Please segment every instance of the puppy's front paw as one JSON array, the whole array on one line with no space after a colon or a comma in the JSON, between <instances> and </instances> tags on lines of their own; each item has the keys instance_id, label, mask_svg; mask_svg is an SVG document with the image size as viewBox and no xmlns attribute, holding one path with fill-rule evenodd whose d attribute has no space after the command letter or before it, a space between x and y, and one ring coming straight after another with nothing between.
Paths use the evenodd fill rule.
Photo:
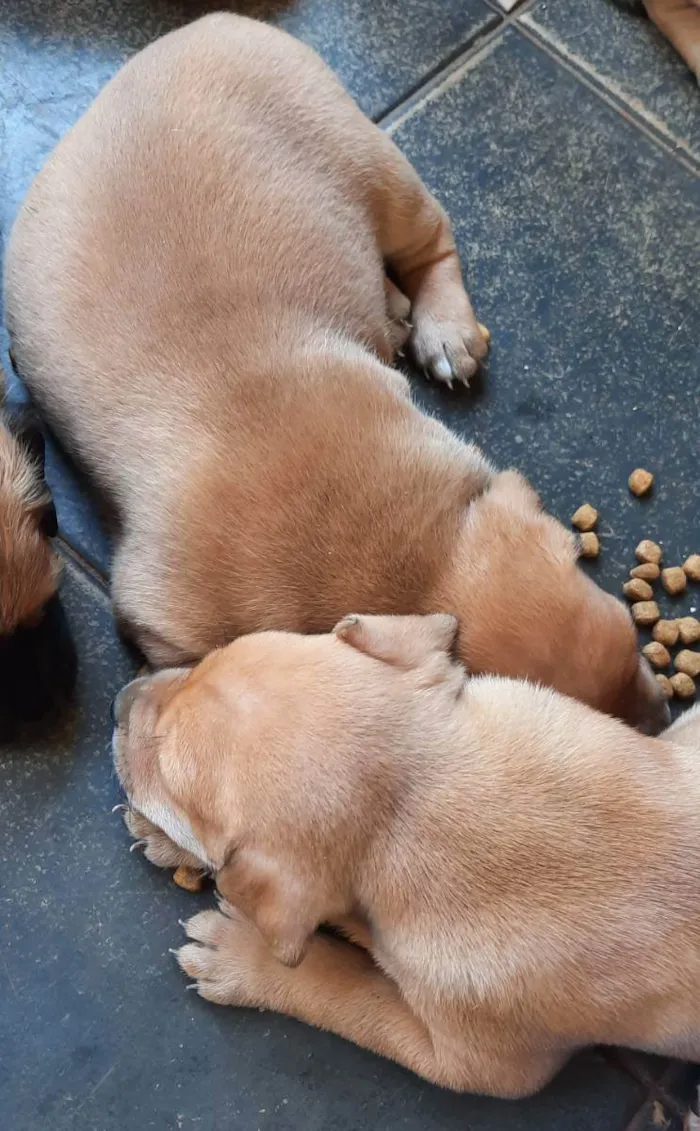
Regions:
<instances>
[{"instance_id":1,"label":"puppy's front paw","mask_svg":"<svg viewBox=\"0 0 700 1131\"><path fill-rule=\"evenodd\" d=\"M132 809L127 809L124 813L124 822L135 843L131 848L142 847L146 858L157 867L176 869L183 866L199 872L203 871L202 864L196 858L173 842L166 834L141 814Z\"/></svg>"},{"instance_id":2,"label":"puppy's front paw","mask_svg":"<svg viewBox=\"0 0 700 1131\"><path fill-rule=\"evenodd\" d=\"M260 1006L264 1004L261 992L262 973L274 960L255 926L233 907L222 900L219 904L221 911L202 911L182 925L191 941L173 952L182 970L195 980L197 990L201 996L216 1003L243 1006Z\"/></svg>"},{"instance_id":3,"label":"puppy's front paw","mask_svg":"<svg viewBox=\"0 0 700 1131\"><path fill-rule=\"evenodd\" d=\"M470 310L463 318L453 319L439 315L419 306L414 310L411 343L416 362L431 377L446 384L451 388L456 380L468 386L471 378L488 351L488 332L473 317Z\"/></svg>"}]
</instances>

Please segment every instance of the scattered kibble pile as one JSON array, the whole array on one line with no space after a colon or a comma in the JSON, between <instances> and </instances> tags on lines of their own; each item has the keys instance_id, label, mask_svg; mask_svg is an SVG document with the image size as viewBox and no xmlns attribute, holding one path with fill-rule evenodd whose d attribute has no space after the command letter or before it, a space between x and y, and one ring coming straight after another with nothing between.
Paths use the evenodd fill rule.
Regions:
<instances>
[{"instance_id":1,"label":"scattered kibble pile","mask_svg":"<svg viewBox=\"0 0 700 1131\"><path fill-rule=\"evenodd\" d=\"M686 593L689 583L700 583L700 553L691 554L681 565L663 566L663 550L658 543L645 538L635 549L637 564L630 569L629 578L622 586L623 594L630 603L633 620L638 627L651 629L652 641L641 650L657 673L656 678L667 697L687 701L696 696L696 679L700 678L700 650L692 646L700 644L700 619L688 614L674 619L662 619L653 586L659 580L666 593L675 599ZM571 521L579 533L581 557L596 558L600 552L600 543L595 530L599 517L597 509L589 503L583 503L572 516ZM654 484L654 475L639 467L631 473L628 482L629 491L638 498L647 495ZM670 650L676 646L680 648L673 658ZM665 674L672 665L674 670L671 674Z\"/></svg>"}]
</instances>

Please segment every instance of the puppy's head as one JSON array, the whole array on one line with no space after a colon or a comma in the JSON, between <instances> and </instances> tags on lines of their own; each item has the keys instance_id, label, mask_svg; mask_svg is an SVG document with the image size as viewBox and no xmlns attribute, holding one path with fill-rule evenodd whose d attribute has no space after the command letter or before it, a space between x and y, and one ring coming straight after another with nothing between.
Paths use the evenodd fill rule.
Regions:
<instances>
[{"instance_id":1,"label":"puppy's head","mask_svg":"<svg viewBox=\"0 0 700 1131\"><path fill-rule=\"evenodd\" d=\"M291 966L301 960L309 935L321 924L351 910L355 872L373 837L392 813L397 789L405 788L406 774L399 757L419 730L429 742L459 697L465 675L449 654L457 631L454 617L440 615L425 617L349 617L330 635L310 637L281 633L263 633L242 638L206 658L197 668L165 671L130 683L115 700L113 749L116 769L132 806L215 874L219 891L253 920L277 957Z\"/></svg>"},{"instance_id":2,"label":"puppy's head","mask_svg":"<svg viewBox=\"0 0 700 1131\"><path fill-rule=\"evenodd\" d=\"M541 682L651 733L657 733L669 722L668 708L646 660L638 654L636 634L627 608L589 579L577 565L577 540L557 520L543 512L536 493L517 472L504 472L495 476L488 491L470 506L462 535L461 552L450 566L441 603L460 617L459 655L471 673L489 672Z\"/></svg>"},{"instance_id":3,"label":"puppy's head","mask_svg":"<svg viewBox=\"0 0 700 1131\"><path fill-rule=\"evenodd\" d=\"M18 725L41 718L72 689L76 666L75 653L57 592L61 566L51 541L56 532L56 517L54 505L44 479L44 446L42 434L32 414L26 413L0 418L0 738L11 738Z\"/></svg>"}]
</instances>

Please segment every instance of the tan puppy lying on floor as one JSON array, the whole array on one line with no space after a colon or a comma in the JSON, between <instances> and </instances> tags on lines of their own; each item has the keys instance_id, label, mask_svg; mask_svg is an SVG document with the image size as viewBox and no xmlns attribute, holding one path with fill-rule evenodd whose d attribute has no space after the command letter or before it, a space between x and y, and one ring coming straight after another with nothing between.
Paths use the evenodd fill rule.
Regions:
<instances>
[{"instance_id":1,"label":"tan puppy lying on floor","mask_svg":"<svg viewBox=\"0 0 700 1131\"><path fill-rule=\"evenodd\" d=\"M116 699L114 749L117 772L163 864L186 860L212 870L225 904L190 919L178 961L211 1001L282 1011L347 1037L446 1087L517 1097L540 1088L575 1050L592 1043L621 1044L681 1058L700 1059L700 715L687 716L662 739L647 738L584 705L526 683L486 677L469 680L450 655L457 628L453 617L347 617L331 635L309 637L272 633L242 638L190 670L172 670L134 681ZM371 953L314 932L327 922L357 933Z\"/></svg>"},{"instance_id":2,"label":"tan puppy lying on floor","mask_svg":"<svg viewBox=\"0 0 700 1131\"><path fill-rule=\"evenodd\" d=\"M516 473L494 473L480 452L416 410L405 378L388 366L410 307L414 357L439 380L468 380L487 349L464 289L448 219L389 138L367 120L312 51L280 31L229 14L206 17L150 46L125 66L59 146L34 184L16 223L6 259L6 311L19 370L67 448L91 473L113 507L118 524L113 584L116 613L154 666L191 662L243 633L266 628L327 632L349 606L377 613L455 612L462 625L458 651L471 670L530 676L649 729L659 729L667 710L637 646L628 612L578 571L574 538L541 510L536 495ZM385 262L402 289L386 283Z\"/></svg>"}]
</instances>

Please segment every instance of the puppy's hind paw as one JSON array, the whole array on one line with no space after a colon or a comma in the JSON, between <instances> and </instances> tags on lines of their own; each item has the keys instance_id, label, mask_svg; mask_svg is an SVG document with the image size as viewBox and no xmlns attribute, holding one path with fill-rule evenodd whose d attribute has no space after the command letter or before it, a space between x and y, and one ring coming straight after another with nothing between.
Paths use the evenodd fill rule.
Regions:
<instances>
[{"instance_id":1,"label":"puppy's hind paw","mask_svg":"<svg viewBox=\"0 0 700 1131\"><path fill-rule=\"evenodd\" d=\"M414 314L414 323L411 340L415 360L428 376L452 388L455 382L468 386L478 367L488 350L488 331L478 323L470 318L461 323L441 319L428 311L417 309Z\"/></svg>"}]
</instances>

